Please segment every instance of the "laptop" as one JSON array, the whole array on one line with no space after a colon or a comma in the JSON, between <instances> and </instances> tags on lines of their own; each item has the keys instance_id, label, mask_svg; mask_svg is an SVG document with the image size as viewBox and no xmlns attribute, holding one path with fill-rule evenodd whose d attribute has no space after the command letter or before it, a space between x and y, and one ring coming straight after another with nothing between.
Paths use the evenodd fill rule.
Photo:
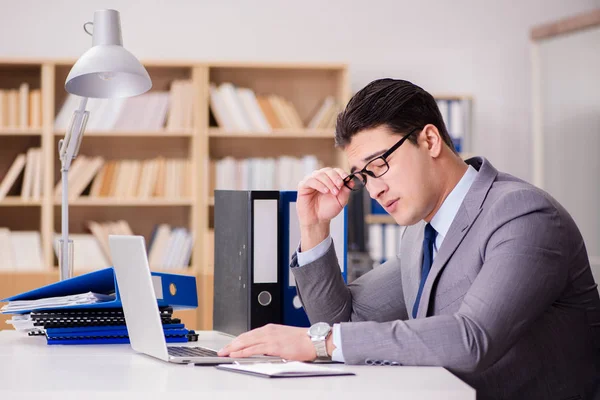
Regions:
<instances>
[{"instance_id":1,"label":"laptop","mask_svg":"<svg viewBox=\"0 0 600 400\"><path fill-rule=\"evenodd\" d=\"M233 340L234 336L223 333L217 333L216 337L208 341L203 341L201 346L196 342L187 344L167 345L164 334L154 289L145 246L145 240L143 236L123 235L109 235L110 252L120 294L130 342L134 351L172 363L186 364L211 365L241 362L273 361L284 361L279 357L259 356L244 358L218 357L217 351Z\"/></svg>"}]
</instances>

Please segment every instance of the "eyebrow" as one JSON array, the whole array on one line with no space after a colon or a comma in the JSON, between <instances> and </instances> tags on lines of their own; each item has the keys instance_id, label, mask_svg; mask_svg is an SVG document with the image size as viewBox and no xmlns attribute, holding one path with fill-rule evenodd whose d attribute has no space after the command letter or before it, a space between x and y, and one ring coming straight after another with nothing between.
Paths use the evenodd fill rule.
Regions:
<instances>
[{"instance_id":1,"label":"eyebrow","mask_svg":"<svg viewBox=\"0 0 600 400\"><path fill-rule=\"evenodd\" d=\"M382 150L374 153L364 158L363 159L362 161L366 163L377 157L382 155L383 154L388 150L386 149L387 150ZM358 168L354 166L350 169L350 173L353 173L358 170Z\"/></svg>"}]
</instances>

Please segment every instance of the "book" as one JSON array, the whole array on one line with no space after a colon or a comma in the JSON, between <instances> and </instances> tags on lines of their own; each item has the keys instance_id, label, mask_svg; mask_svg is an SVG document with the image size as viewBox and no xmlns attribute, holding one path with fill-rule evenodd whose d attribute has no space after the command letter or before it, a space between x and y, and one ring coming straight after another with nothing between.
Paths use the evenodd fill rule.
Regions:
<instances>
[{"instance_id":1,"label":"book","mask_svg":"<svg viewBox=\"0 0 600 400\"><path fill-rule=\"evenodd\" d=\"M292 362L260 362L232 364L219 364L216 368L223 370L254 375L267 378L281 378L304 377L331 376L355 375L355 373L341 369L309 364L307 363L294 361Z\"/></svg>"}]
</instances>

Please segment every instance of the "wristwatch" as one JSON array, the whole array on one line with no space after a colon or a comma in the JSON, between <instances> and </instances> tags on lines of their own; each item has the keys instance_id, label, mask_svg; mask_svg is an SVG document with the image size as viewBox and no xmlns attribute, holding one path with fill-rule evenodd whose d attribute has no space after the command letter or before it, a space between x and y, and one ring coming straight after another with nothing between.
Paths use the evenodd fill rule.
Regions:
<instances>
[{"instance_id":1,"label":"wristwatch","mask_svg":"<svg viewBox=\"0 0 600 400\"><path fill-rule=\"evenodd\" d=\"M332 329L330 325L324 322L319 322L314 324L309 328L307 333L314 345L316 350L317 359L326 360L330 360L326 347L326 341L328 337L331 333Z\"/></svg>"}]
</instances>

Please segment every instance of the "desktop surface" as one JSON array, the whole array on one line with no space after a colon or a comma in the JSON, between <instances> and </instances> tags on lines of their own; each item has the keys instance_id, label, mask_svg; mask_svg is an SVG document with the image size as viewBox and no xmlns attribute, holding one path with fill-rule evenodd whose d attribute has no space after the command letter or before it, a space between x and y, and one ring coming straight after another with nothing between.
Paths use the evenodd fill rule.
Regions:
<instances>
[{"instance_id":1,"label":"desktop surface","mask_svg":"<svg viewBox=\"0 0 600 400\"><path fill-rule=\"evenodd\" d=\"M371 395L387 395L399 399L415 399L474 400L476 396L474 390L444 368L428 367L354 366L335 364L330 367L353 371L356 376L270 379L219 370L213 367L171 364L134 352L128 344L116 345L47 345L44 337L29 337L19 332L6 330L0 332L0 398L18 399L23 398L65 399L70 394L84 395L88 398L126 398L137 392L184 392L191 395L203 394L212 398L233 398L237 396L244 399L284 398L303 399L313 395L333 395L337 398L366 400ZM211 338L214 332L199 332L199 342L188 345L200 345ZM12 392L8 397L1 393Z\"/></svg>"}]
</instances>

